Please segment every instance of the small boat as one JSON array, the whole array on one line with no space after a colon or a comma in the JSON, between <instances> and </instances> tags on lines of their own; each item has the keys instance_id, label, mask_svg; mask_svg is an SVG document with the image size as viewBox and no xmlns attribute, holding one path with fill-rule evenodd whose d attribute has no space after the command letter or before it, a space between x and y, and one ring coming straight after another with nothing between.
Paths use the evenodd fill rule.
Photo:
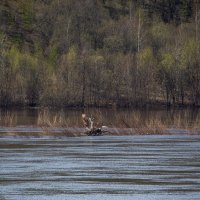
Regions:
<instances>
[{"instance_id":1,"label":"small boat","mask_svg":"<svg viewBox=\"0 0 200 200\"><path fill-rule=\"evenodd\" d=\"M101 128L94 128L90 130L87 130L85 133L89 136L98 136L102 135L104 131L103 132Z\"/></svg>"}]
</instances>

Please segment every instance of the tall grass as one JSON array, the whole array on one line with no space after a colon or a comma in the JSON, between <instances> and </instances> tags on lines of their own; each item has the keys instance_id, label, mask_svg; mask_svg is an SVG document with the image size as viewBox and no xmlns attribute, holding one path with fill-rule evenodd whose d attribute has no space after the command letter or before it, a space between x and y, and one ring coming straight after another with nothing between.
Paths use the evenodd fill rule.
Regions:
<instances>
[{"instance_id":1,"label":"tall grass","mask_svg":"<svg viewBox=\"0 0 200 200\"><path fill-rule=\"evenodd\" d=\"M190 117L191 113L187 111L183 111L185 112L181 112L174 114L169 113L169 116L165 118L162 117L158 114L153 117L148 117L148 115L145 119L144 116L139 112L131 113L131 115L116 115L116 120L115 124L112 124L113 127L129 128L133 128L137 133L142 134L162 134L169 133L170 128L171 129L183 129L189 131L187 132L194 131L199 131L200 129L200 115L195 116L193 120L191 116Z\"/></svg>"},{"instance_id":2,"label":"tall grass","mask_svg":"<svg viewBox=\"0 0 200 200\"><path fill-rule=\"evenodd\" d=\"M4 114L4 112L0 114L0 125L3 126L9 127L16 126L17 122L17 116L13 113L8 111L6 112Z\"/></svg>"},{"instance_id":3,"label":"tall grass","mask_svg":"<svg viewBox=\"0 0 200 200\"><path fill-rule=\"evenodd\" d=\"M64 118L61 113L57 114L57 113L54 115L50 114L48 110L44 110L39 113L37 121L37 125L43 127L63 127L68 125Z\"/></svg>"},{"instance_id":4,"label":"tall grass","mask_svg":"<svg viewBox=\"0 0 200 200\"><path fill-rule=\"evenodd\" d=\"M168 133L167 128L167 126L163 124L161 120L156 119L152 119L144 120L141 115L141 114L136 113L130 118L126 116L123 116L119 117L118 122L118 126L124 128L130 128L134 129L134 132L140 134L161 134Z\"/></svg>"},{"instance_id":5,"label":"tall grass","mask_svg":"<svg viewBox=\"0 0 200 200\"><path fill-rule=\"evenodd\" d=\"M186 111L175 114L168 113L169 116L165 118L159 114L157 114L154 116L147 116L139 112L131 112L131 114L127 114L121 113L117 111L113 111L113 115L111 121L106 114L99 110L96 112L90 115L94 117L95 127L107 126L113 128L131 129L140 134L160 134L169 133L168 130L173 128L174 129L196 130L200 130L200 116L197 116L193 121L191 118L190 113ZM82 123L77 113L77 117L70 121L70 116L66 116L61 112L54 114L51 113L47 110L46 110L39 113L37 125L41 127L83 127Z\"/></svg>"},{"instance_id":6,"label":"tall grass","mask_svg":"<svg viewBox=\"0 0 200 200\"><path fill-rule=\"evenodd\" d=\"M70 118L70 116L68 117L67 118L63 112L60 112L53 114L48 110L44 110L39 113L37 121L37 125L41 127L70 127L75 126L79 127L80 125L80 121L77 117L77 120L73 121L73 122L69 120Z\"/></svg>"}]
</instances>

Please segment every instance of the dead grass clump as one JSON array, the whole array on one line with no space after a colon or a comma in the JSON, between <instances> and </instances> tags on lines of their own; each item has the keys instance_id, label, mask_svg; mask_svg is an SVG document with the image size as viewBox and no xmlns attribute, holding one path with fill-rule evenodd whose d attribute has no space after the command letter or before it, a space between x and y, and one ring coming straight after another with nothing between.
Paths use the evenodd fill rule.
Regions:
<instances>
[{"instance_id":1,"label":"dead grass clump","mask_svg":"<svg viewBox=\"0 0 200 200\"><path fill-rule=\"evenodd\" d=\"M0 115L0 122L1 126L12 127L12 126L16 126L17 122L17 116L14 114L10 112L6 112Z\"/></svg>"},{"instance_id":2,"label":"dead grass clump","mask_svg":"<svg viewBox=\"0 0 200 200\"><path fill-rule=\"evenodd\" d=\"M159 119L158 118L145 120L142 118L141 114L137 113L130 118L125 117L121 117L120 120L119 126L125 128L132 128L134 129L136 133L141 134L164 134L168 133L167 128L167 126Z\"/></svg>"},{"instance_id":3,"label":"dead grass clump","mask_svg":"<svg viewBox=\"0 0 200 200\"><path fill-rule=\"evenodd\" d=\"M146 122L144 127L146 130L145 132L148 134L165 134L167 133L167 129L166 125L164 125L161 121L161 120L156 119L152 119L150 120L149 120Z\"/></svg>"},{"instance_id":4,"label":"dead grass clump","mask_svg":"<svg viewBox=\"0 0 200 200\"><path fill-rule=\"evenodd\" d=\"M194 122L193 124L193 128L194 130L198 130L199 132L200 128L200 119L197 118Z\"/></svg>"},{"instance_id":5,"label":"dead grass clump","mask_svg":"<svg viewBox=\"0 0 200 200\"><path fill-rule=\"evenodd\" d=\"M173 124L173 128L175 128L184 129L189 131L195 130L193 131L197 130L200 130L200 115L195 116L197 117L191 118L191 117L189 112L185 112L180 114L175 118L174 117Z\"/></svg>"},{"instance_id":6,"label":"dead grass clump","mask_svg":"<svg viewBox=\"0 0 200 200\"><path fill-rule=\"evenodd\" d=\"M67 121L65 119L64 115L60 113L54 114L56 115L52 115L48 112L50 111L45 110L41 112L40 112L38 116L37 123L38 126L43 127L67 127L68 125Z\"/></svg>"}]
</instances>

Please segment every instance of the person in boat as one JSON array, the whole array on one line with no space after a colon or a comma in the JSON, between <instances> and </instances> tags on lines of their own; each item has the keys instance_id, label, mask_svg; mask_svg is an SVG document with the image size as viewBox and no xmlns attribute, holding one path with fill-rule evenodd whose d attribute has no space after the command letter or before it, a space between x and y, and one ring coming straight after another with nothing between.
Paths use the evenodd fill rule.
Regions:
<instances>
[{"instance_id":1,"label":"person in boat","mask_svg":"<svg viewBox=\"0 0 200 200\"><path fill-rule=\"evenodd\" d=\"M87 117L85 113L82 114L82 118L83 124L84 126L87 131L91 131L93 128L93 120L91 118Z\"/></svg>"},{"instance_id":2,"label":"person in boat","mask_svg":"<svg viewBox=\"0 0 200 200\"><path fill-rule=\"evenodd\" d=\"M91 117L87 117L85 113L84 114L83 112L82 117L83 124L86 130L86 134L90 136L91 135L95 135L93 136L97 135L101 135L102 133L102 132L101 128L98 128L94 127L93 123L94 123L93 119Z\"/></svg>"}]
</instances>

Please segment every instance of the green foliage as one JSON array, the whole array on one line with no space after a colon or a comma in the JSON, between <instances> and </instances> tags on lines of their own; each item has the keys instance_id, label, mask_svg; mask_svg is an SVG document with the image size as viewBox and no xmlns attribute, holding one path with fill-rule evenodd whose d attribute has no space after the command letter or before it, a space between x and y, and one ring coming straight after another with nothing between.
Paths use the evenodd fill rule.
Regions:
<instances>
[{"instance_id":1,"label":"green foliage","mask_svg":"<svg viewBox=\"0 0 200 200\"><path fill-rule=\"evenodd\" d=\"M76 62L77 58L77 52L75 47L73 45L69 50L67 54L67 63L68 61L69 65L72 65Z\"/></svg>"},{"instance_id":2,"label":"green foliage","mask_svg":"<svg viewBox=\"0 0 200 200\"><path fill-rule=\"evenodd\" d=\"M49 57L49 62L52 67L52 70L54 68L57 62L58 54L57 48L56 47L52 47L50 50Z\"/></svg>"},{"instance_id":3,"label":"green foliage","mask_svg":"<svg viewBox=\"0 0 200 200\"><path fill-rule=\"evenodd\" d=\"M169 73L173 72L173 69L174 71L176 65L175 60L172 54L168 53L164 53L162 56L162 59L160 63L163 71L167 72L165 73Z\"/></svg>"},{"instance_id":4,"label":"green foliage","mask_svg":"<svg viewBox=\"0 0 200 200\"><path fill-rule=\"evenodd\" d=\"M192 68L194 71L195 69L194 73L197 70L200 70L199 68L200 60L200 42L193 39L189 39L191 40L186 41L184 46L183 47L181 57L181 62L183 67L188 68Z\"/></svg>"},{"instance_id":5,"label":"green foliage","mask_svg":"<svg viewBox=\"0 0 200 200\"><path fill-rule=\"evenodd\" d=\"M24 39L22 34L20 33L15 33L14 37L13 35L12 38L12 43L16 46L21 47L23 45Z\"/></svg>"},{"instance_id":6,"label":"green foliage","mask_svg":"<svg viewBox=\"0 0 200 200\"><path fill-rule=\"evenodd\" d=\"M35 41L34 44L34 52L36 56L38 59L42 59L43 57L43 50L42 45L39 41Z\"/></svg>"},{"instance_id":7,"label":"green foliage","mask_svg":"<svg viewBox=\"0 0 200 200\"><path fill-rule=\"evenodd\" d=\"M33 0L28 0L30 1L25 1L22 3L20 8L21 8L22 15L22 19L24 24L24 28L28 29L31 28L33 22L34 14L33 12L34 2Z\"/></svg>"},{"instance_id":8,"label":"green foliage","mask_svg":"<svg viewBox=\"0 0 200 200\"><path fill-rule=\"evenodd\" d=\"M156 63L156 61L154 57L152 49L149 47L148 47L144 49L140 52L139 53L139 62L141 66L154 66Z\"/></svg>"},{"instance_id":9,"label":"green foliage","mask_svg":"<svg viewBox=\"0 0 200 200\"><path fill-rule=\"evenodd\" d=\"M170 36L170 31L169 26L165 24L162 22L154 24L153 25L151 31L151 33L154 39L159 42L161 43L166 42L166 41Z\"/></svg>"},{"instance_id":10,"label":"green foliage","mask_svg":"<svg viewBox=\"0 0 200 200\"><path fill-rule=\"evenodd\" d=\"M19 49L15 48L17 47L12 46L8 53L8 57L10 58L10 62L11 66L15 72L16 70L17 72L18 67L19 69L19 64L21 59L23 55L23 54L20 53Z\"/></svg>"},{"instance_id":11,"label":"green foliage","mask_svg":"<svg viewBox=\"0 0 200 200\"><path fill-rule=\"evenodd\" d=\"M104 63L104 57L100 54L96 53L92 55L91 54L90 59L91 63L95 64L95 65Z\"/></svg>"},{"instance_id":12,"label":"green foliage","mask_svg":"<svg viewBox=\"0 0 200 200\"><path fill-rule=\"evenodd\" d=\"M191 0L165 0L153 1L145 0L141 1L131 0L91 0L83 1L61 0L37 1L33 0L27 1L16 1L4 0L0 6L0 101L4 105L12 104L49 105L78 105L82 103L90 105L109 105L114 102L121 105L122 101L129 104L146 103L159 100L179 103L179 98L186 98L187 102L198 104L200 97L200 58L199 23L198 8ZM194 7L198 9L194 13Z\"/></svg>"},{"instance_id":13,"label":"green foliage","mask_svg":"<svg viewBox=\"0 0 200 200\"><path fill-rule=\"evenodd\" d=\"M194 105L198 105L200 102L200 59L200 41L197 41L193 39L188 39L185 43L182 49L181 54L181 64L184 69L185 69L186 76L185 81L188 86L192 91L191 99L192 99Z\"/></svg>"},{"instance_id":14,"label":"green foliage","mask_svg":"<svg viewBox=\"0 0 200 200\"><path fill-rule=\"evenodd\" d=\"M5 33L4 35L1 31L0 33L0 48L1 50L4 49L6 38Z\"/></svg>"}]
</instances>

